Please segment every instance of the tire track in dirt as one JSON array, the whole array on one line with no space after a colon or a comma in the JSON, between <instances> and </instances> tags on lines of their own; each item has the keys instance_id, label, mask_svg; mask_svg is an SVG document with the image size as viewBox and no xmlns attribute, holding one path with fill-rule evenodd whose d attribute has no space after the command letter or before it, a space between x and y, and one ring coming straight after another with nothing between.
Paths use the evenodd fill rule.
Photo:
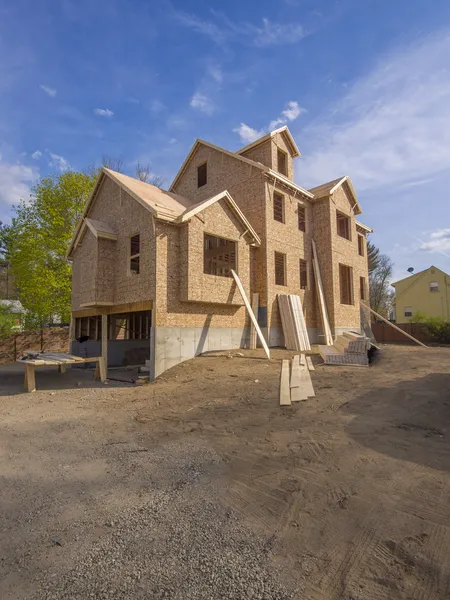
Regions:
<instances>
[{"instance_id":1,"label":"tire track in dirt","mask_svg":"<svg viewBox=\"0 0 450 600\"><path fill-rule=\"evenodd\" d=\"M444 600L448 598L446 591L449 587L449 555L450 531L447 527L443 527L438 525L433 525L430 529L429 537L424 547L430 562L423 579L419 579L418 583L410 596L411 600L429 600L441 598Z\"/></svg>"}]
</instances>

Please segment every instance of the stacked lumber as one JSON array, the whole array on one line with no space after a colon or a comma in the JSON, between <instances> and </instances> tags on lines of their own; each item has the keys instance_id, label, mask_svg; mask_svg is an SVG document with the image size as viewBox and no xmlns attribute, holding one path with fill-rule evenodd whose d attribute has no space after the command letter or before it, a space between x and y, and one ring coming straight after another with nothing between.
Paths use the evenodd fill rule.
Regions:
<instances>
[{"instance_id":1,"label":"stacked lumber","mask_svg":"<svg viewBox=\"0 0 450 600\"><path fill-rule=\"evenodd\" d=\"M369 366L369 361L368 354L372 344L370 339L364 336L346 331L343 335L338 336L332 346L327 346L323 345L319 346L319 352L326 364L335 365L362 366Z\"/></svg>"},{"instance_id":2,"label":"stacked lumber","mask_svg":"<svg viewBox=\"0 0 450 600\"><path fill-rule=\"evenodd\" d=\"M311 361L307 361L307 357L303 354L292 357L291 368L289 371L289 360L283 360L282 364L280 384L280 406L286 406L290 405L294 402L304 400L315 395L309 371L314 369Z\"/></svg>"},{"instance_id":3,"label":"stacked lumber","mask_svg":"<svg viewBox=\"0 0 450 600\"><path fill-rule=\"evenodd\" d=\"M300 351L311 350L306 324L300 298L298 295L288 294L277 294L278 302L282 324L285 343L286 348L290 350Z\"/></svg>"}]
</instances>

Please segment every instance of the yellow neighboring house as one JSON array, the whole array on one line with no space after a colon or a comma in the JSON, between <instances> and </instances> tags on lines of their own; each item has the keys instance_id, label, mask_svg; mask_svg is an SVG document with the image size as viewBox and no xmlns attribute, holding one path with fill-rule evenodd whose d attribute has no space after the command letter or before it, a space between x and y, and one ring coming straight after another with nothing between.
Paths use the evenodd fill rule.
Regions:
<instances>
[{"instance_id":1,"label":"yellow neighboring house","mask_svg":"<svg viewBox=\"0 0 450 600\"><path fill-rule=\"evenodd\" d=\"M440 317L450 320L450 276L436 267L430 266L429 268L392 284L396 291L395 302L395 308L396 322L401 324L410 322L412 316L419 312L424 314L429 317Z\"/></svg>"}]
</instances>

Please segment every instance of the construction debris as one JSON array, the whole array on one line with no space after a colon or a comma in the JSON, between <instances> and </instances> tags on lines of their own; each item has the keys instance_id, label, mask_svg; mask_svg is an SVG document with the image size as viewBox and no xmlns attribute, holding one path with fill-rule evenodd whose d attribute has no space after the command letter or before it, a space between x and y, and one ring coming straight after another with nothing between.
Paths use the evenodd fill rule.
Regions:
<instances>
[{"instance_id":1,"label":"construction debris","mask_svg":"<svg viewBox=\"0 0 450 600\"><path fill-rule=\"evenodd\" d=\"M283 360L282 365L280 385L280 405L285 406L289 405L293 402L304 400L315 395L305 355L301 354L293 357L291 365L290 380L289 379L289 360Z\"/></svg>"},{"instance_id":2,"label":"construction debris","mask_svg":"<svg viewBox=\"0 0 450 600\"><path fill-rule=\"evenodd\" d=\"M360 366L369 366L369 352L372 346L371 340L356 333L346 332L342 335L338 336L332 346L319 345L319 352L326 364L333 365Z\"/></svg>"},{"instance_id":3,"label":"construction debris","mask_svg":"<svg viewBox=\"0 0 450 600\"><path fill-rule=\"evenodd\" d=\"M290 295L278 294L278 302L281 318L286 348L290 350L302 351L311 350L310 344L300 298L298 295L288 294Z\"/></svg>"}]
</instances>

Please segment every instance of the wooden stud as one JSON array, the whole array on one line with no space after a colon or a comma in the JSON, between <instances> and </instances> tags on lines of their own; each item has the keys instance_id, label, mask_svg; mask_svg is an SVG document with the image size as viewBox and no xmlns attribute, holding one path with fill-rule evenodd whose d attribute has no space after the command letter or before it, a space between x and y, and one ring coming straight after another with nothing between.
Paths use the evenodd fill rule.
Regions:
<instances>
[{"instance_id":1,"label":"wooden stud","mask_svg":"<svg viewBox=\"0 0 450 600\"><path fill-rule=\"evenodd\" d=\"M107 377L107 373L106 362L104 357L99 357L98 362L100 377L101 382L105 384Z\"/></svg>"},{"instance_id":2,"label":"wooden stud","mask_svg":"<svg viewBox=\"0 0 450 600\"><path fill-rule=\"evenodd\" d=\"M257 321L249 302L241 281L239 277L233 269L230 270L243 299L245 305L248 313L263 347L269 360L270 358L270 353L269 349L260 329Z\"/></svg>"},{"instance_id":3,"label":"wooden stud","mask_svg":"<svg viewBox=\"0 0 450 600\"><path fill-rule=\"evenodd\" d=\"M36 390L35 375L35 366L31 364L27 363L26 365L25 363L25 389L29 392L35 392Z\"/></svg>"},{"instance_id":4,"label":"wooden stud","mask_svg":"<svg viewBox=\"0 0 450 600\"><path fill-rule=\"evenodd\" d=\"M289 380L289 360L283 360L282 363L280 382L280 406L286 406L291 405L291 398Z\"/></svg>"},{"instance_id":5,"label":"wooden stud","mask_svg":"<svg viewBox=\"0 0 450 600\"><path fill-rule=\"evenodd\" d=\"M313 260L313 266L315 277L318 297L319 299L320 310L324 335L325 335L325 339L326 345L333 345L333 339L330 327L329 322L325 299L319 264L317 254L316 246L314 240L312 240Z\"/></svg>"},{"instance_id":6,"label":"wooden stud","mask_svg":"<svg viewBox=\"0 0 450 600\"><path fill-rule=\"evenodd\" d=\"M307 356L306 359L306 361L309 371L314 371L315 369L314 364L313 366L312 358L309 356Z\"/></svg>"},{"instance_id":7,"label":"wooden stud","mask_svg":"<svg viewBox=\"0 0 450 600\"><path fill-rule=\"evenodd\" d=\"M251 320L250 332L250 336L249 349L256 349L257 345L257 337L256 330L254 326ZM252 296L252 310L257 319L258 312L259 302L259 294L255 292Z\"/></svg>"}]
</instances>

